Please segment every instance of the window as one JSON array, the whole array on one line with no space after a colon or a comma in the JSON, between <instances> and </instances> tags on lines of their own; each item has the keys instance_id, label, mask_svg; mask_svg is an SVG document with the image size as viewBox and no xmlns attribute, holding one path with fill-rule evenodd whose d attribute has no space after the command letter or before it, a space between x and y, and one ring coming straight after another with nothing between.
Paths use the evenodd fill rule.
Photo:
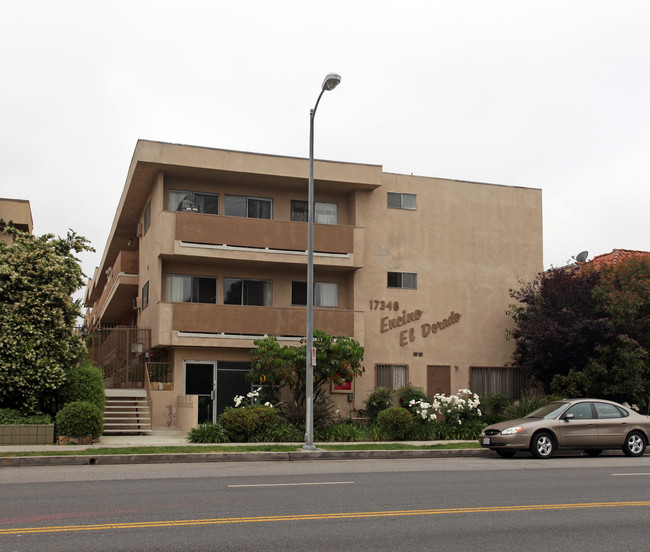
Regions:
<instances>
[{"instance_id":1,"label":"window","mask_svg":"<svg viewBox=\"0 0 650 552\"><path fill-rule=\"evenodd\" d=\"M314 222L321 224L338 224L338 212L337 203L315 202L314 207ZM308 202L300 200L291 200L291 221L308 222Z\"/></svg>"},{"instance_id":2,"label":"window","mask_svg":"<svg viewBox=\"0 0 650 552\"><path fill-rule=\"evenodd\" d=\"M169 191L169 203L168 210L173 211L179 211L197 213L218 214L218 194L211 194L188 191Z\"/></svg>"},{"instance_id":3,"label":"window","mask_svg":"<svg viewBox=\"0 0 650 552\"><path fill-rule=\"evenodd\" d=\"M250 280L242 279L224 278L224 304L239 305L272 306L272 281L262 280Z\"/></svg>"},{"instance_id":4,"label":"window","mask_svg":"<svg viewBox=\"0 0 650 552\"><path fill-rule=\"evenodd\" d=\"M272 200L270 199L231 195L225 195L225 214L229 216L235 216L251 218L272 219Z\"/></svg>"},{"instance_id":5,"label":"window","mask_svg":"<svg viewBox=\"0 0 650 552\"><path fill-rule=\"evenodd\" d=\"M418 195L414 194L391 192L387 192L387 204L388 208L402 209L411 210L416 210L417 207L416 202L417 196Z\"/></svg>"},{"instance_id":6,"label":"window","mask_svg":"<svg viewBox=\"0 0 650 552\"><path fill-rule=\"evenodd\" d=\"M326 307L338 307L338 283L314 282L314 293L313 302L315 306ZM306 282L292 281L291 298L292 305L307 305L307 286Z\"/></svg>"},{"instance_id":7,"label":"window","mask_svg":"<svg viewBox=\"0 0 650 552\"><path fill-rule=\"evenodd\" d=\"M149 202L146 207L144 212L143 221L143 233L147 234L146 233L151 223L151 202Z\"/></svg>"},{"instance_id":8,"label":"window","mask_svg":"<svg viewBox=\"0 0 650 552\"><path fill-rule=\"evenodd\" d=\"M416 289L417 289L417 273L388 272L387 280L387 284L388 288Z\"/></svg>"},{"instance_id":9,"label":"window","mask_svg":"<svg viewBox=\"0 0 650 552\"><path fill-rule=\"evenodd\" d=\"M576 404L570 408L566 411L565 416L571 414L573 415L575 420L582 419L593 419L593 414L592 410L591 403L587 402L588 403L580 403Z\"/></svg>"},{"instance_id":10,"label":"window","mask_svg":"<svg viewBox=\"0 0 650 552\"><path fill-rule=\"evenodd\" d=\"M376 367L376 387L383 387L389 389L398 389L408 384L408 369L407 365L377 364Z\"/></svg>"},{"instance_id":11,"label":"window","mask_svg":"<svg viewBox=\"0 0 650 552\"><path fill-rule=\"evenodd\" d=\"M507 395L510 400L516 400L520 398L523 390L527 388L529 384L529 380L522 369L510 367L498 367L472 366L470 369L470 389L482 397L493 394L502 394Z\"/></svg>"},{"instance_id":12,"label":"window","mask_svg":"<svg viewBox=\"0 0 650 552\"><path fill-rule=\"evenodd\" d=\"M174 302L205 303L216 303L216 278L212 277L205 277L182 275L168 275L166 282L166 293L167 301Z\"/></svg>"},{"instance_id":13,"label":"window","mask_svg":"<svg viewBox=\"0 0 650 552\"><path fill-rule=\"evenodd\" d=\"M142 310L143 310L148 307L149 301L149 282L147 281L142 288L141 305Z\"/></svg>"},{"instance_id":14,"label":"window","mask_svg":"<svg viewBox=\"0 0 650 552\"><path fill-rule=\"evenodd\" d=\"M594 405L599 419L613 419L625 417L629 415L614 405L606 403L595 402Z\"/></svg>"}]
</instances>

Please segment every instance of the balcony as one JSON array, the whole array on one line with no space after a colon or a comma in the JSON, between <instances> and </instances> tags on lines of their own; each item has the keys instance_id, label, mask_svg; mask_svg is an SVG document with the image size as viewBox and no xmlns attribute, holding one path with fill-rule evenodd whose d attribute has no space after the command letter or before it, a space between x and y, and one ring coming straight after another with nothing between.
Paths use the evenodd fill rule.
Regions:
<instances>
[{"instance_id":1,"label":"balcony","mask_svg":"<svg viewBox=\"0 0 650 552\"><path fill-rule=\"evenodd\" d=\"M306 325L306 309L298 307L271 307L220 305L189 303L172 303L172 329L177 332L241 335L304 336ZM314 327L335 336L354 336L354 311L323 308L316 307L314 311Z\"/></svg>"},{"instance_id":2,"label":"balcony","mask_svg":"<svg viewBox=\"0 0 650 552\"><path fill-rule=\"evenodd\" d=\"M233 260L246 260L295 264L304 264L306 260L307 238L307 223L296 222L177 212L164 212L163 219L174 219L163 223L164 228L174 227L174 235L166 237L175 244L166 243L162 249L163 254L173 255L218 257ZM316 224L314 234L315 264L319 265L354 269L359 268L363 258L363 229L351 226Z\"/></svg>"},{"instance_id":3,"label":"balcony","mask_svg":"<svg viewBox=\"0 0 650 552\"><path fill-rule=\"evenodd\" d=\"M104 325L129 324L133 317L133 301L138 295L138 253L131 251L121 251L118 256L113 266L109 269L106 283L99 299L93 310L93 325L100 324Z\"/></svg>"}]
</instances>

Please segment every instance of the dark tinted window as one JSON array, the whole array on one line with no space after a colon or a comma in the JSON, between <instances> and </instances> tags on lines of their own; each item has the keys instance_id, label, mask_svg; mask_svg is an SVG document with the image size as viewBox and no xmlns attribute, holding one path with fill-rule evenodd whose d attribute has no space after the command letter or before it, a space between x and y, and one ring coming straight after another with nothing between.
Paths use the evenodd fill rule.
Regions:
<instances>
[{"instance_id":1,"label":"dark tinted window","mask_svg":"<svg viewBox=\"0 0 650 552\"><path fill-rule=\"evenodd\" d=\"M572 414L574 417L574 419L593 419L593 414L592 410L591 403L587 402L588 403L579 403L574 405L567 410L566 415Z\"/></svg>"}]
</instances>

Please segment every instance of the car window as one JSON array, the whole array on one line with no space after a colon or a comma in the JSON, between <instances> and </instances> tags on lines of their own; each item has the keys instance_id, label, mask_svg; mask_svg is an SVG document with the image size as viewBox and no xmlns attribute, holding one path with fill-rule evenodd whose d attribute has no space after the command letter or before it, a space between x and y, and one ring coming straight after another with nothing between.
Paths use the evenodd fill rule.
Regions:
<instances>
[{"instance_id":1,"label":"car window","mask_svg":"<svg viewBox=\"0 0 650 552\"><path fill-rule=\"evenodd\" d=\"M620 409L613 405L605 403L594 403L596 409L597 415L599 419L609 419L620 418L624 416Z\"/></svg>"},{"instance_id":2,"label":"car window","mask_svg":"<svg viewBox=\"0 0 650 552\"><path fill-rule=\"evenodd\" d=\"M566 415L573 414L574 419L593 419L593 414L591 406L591 403L587 402L585 403L579 403L574 405L566 411Z\"/></svg>"},{"instance_id":3,"label":"car window","mask_svg":"<svg viewBox=\"0 0 650 552\"><path fill-rule=\"evenodd\" d=\"M555 418L567 407L567 403L563 402L552 402L537 409L525 416L527 418L540 418L551 419Z\"/></svg>"}]
</instances>

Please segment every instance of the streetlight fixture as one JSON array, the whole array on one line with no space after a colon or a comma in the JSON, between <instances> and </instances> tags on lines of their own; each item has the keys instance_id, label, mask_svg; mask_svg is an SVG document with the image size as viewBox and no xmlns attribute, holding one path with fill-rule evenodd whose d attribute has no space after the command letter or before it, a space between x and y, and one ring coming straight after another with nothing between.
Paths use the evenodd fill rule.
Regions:
<instances>
[{"instance_id":1,"label":"streetlight fixture","mask_svg":"<svg viewBox=\"0 0 650 552\"><path fill-rule=\"evenodd\" d=\"M308 213L308 258L307 281L307 318L306 341L306 424L305 442L302 450L315 450L313 427L313 369L316 363L316 352L313 346L313 293L314 289L313 272L313 243L314 221L314 177L313 173L314 157L314 120L317 108L324 91L332 90L341 82L341 76L335 73L329 73L322 82L321 90L314 107L310 111L309 161Z\"/></svg>"}]
</instances>

